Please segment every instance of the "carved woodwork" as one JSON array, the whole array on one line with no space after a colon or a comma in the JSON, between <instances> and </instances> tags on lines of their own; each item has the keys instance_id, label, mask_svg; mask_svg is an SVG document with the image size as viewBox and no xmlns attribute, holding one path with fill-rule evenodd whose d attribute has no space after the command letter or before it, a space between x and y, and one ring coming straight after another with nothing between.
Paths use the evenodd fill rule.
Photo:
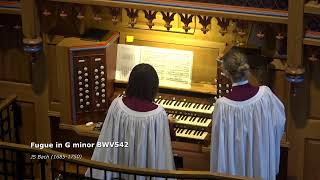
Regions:
<instances>
[{"instance_id":1,"label":"carved woodwork","mask_svg":"<svg viewBox=\"0 0 320 180\"><path fill-rule=\"evenodd\" d=\"M76 17L78 20L83 20L85 18L84 13L84 7L80 5L75 7L76 9L77 14Z\"/></svg>"},{"instance_id":2,"label":"carved woodwork","mask_svg":"<svg viewBox=\"0 0 320 180\"><path fill-rule=\"evenodd\" d=\"M92 9L94 16L93 14L93 19L97 22L98 22L102 21L102 17L100 15L101 11L101 7L95 6L93 6Z\"/></svg>"},{"instance_id":3,"label":"carved woodwork","mask_svg":"<svg viewBox=\"0 0 320 180\"><path fill-rule=\"evenodd\" d=\"M150 30L151 30L154 25L153 20L157 18L156 17L157 11L153 11L149 10L150 11L144 10L143 11L145 15L145 18L149 21L146 23Z\"/></svg>"},{"instance_id":4,"label":"carved woodwork","mask_svg":"<svg viewBox=\"0 0 320 180\"><path fill-rule=\"evenodd\" d=\"M258 27L258 31L256 35L257 38L261 40L265 38L266 25L262 23L260 23L256 26Z\"/></svg>"},{"instance_id":5,"label":"carved woodwork","mask_svg":"<svg viewBox=\"0 0 320 180\"><path fill-rule=\"evenodd\" d=\"M307 46L305 47L306 51L307 60L312 63L319 62L320 55L319 48L318 48L314 46Z\"/></svg>"},{"instance_id":6,"label":"carved woodwork","mask_svg":"<svg viewBox=\"0 0 320 180\"><path fill-rule=\"evenodd\" d=\"M120 8L110 8L110 12L112 16L112 21L114 25L118 23L119 19L119 17L121 10Z\"/></svg>"},{"instance_id":7,"label":"carved woodwork","mask_svg":"<svg viewBox=\"0 0 320 180\"><path fill-rule=\"evenodd\" d=\"M125 9L127 13L128 18L129 16L129 20L128 24L133 28L137 22L137 19L139 10L135 9L133 9L125 8Z\"/></svg>"},{"instance_id":8,"label":"carved woodwork","mask_svg":"<svg viewBox=\"0 0 320 180\"><path fill-rule=\"evenodd\" d=\"M275 57L282 58L286 58L287 54L286 49L286 36L287 32L286 30L286 26L280 25L273 25L275 29L276 33L275 37L276 41L276 52Z\"/></svg>"},{"instance_id":9,"label":"carved woodwork","mask_svg":"<svg viewBox=\"0 0 320 180\"><path fill-rule=\"evenodd\" d=\"M212 17L210 16L202 16L198 15L199 21L199 22L202 26L201 30L205 35L209 30L209 28L207 28L208 26L211 22Z\"/></svg>"},{"instance_id":10,"label":"carved woodwork","mask_svg":"<svg viewBox=\"0 0 320 180\"><path fill-rule=\"evenodd\" d=\"M165 24L164 26L167 30L168 32L172 27L171 23L174 19L174 17L176 13L165 12L161 12L161 13L163 17L164 22L165 20Z\"/></svg>"},{"instance_id":11,"label":"carved woodwork","mask_svg":"<svg viewBox=\"0 0 320 180\"><path fill-rule=\"evenodd\" d=\"M194 15L190 15L186 14L185 15L181 14L179 14L181 18L181 20L184 24L183 29L184 29L186 33L192 28L188 26L190 25L189 24L192 22Z\"/></svg>"},{"instance_id":12,"label":"carved woodwork","mask_svg":"<svg viewBox=\"0 0 320 180\"><path fill-rule=\"evenodd\" d=\"M227 33L227 29L229 25L230 21L230 19L226 18L217 17L218 25L219 25L221 29L219 31L222 36L223 36Z\"/></svg>"},{"instance_id":13,"label":"carved woodwork","mask_svg":"<svg viewBox=\"0 0 320 180\"><path fill-rule=\"evenodd\" d=\"M60 4L59 8L60 6L60 10L59 15L62 19L66 19L64 18L68 17L68 5L66 4Z\"/></svg>"},{"instance_id":14,"label":"carved woodwork","mask_svg":"<svg viewBox=\"0 0 320 180\"><path fill-rule=\"evenodd\" d=\"M51 16L52 15L51 11L47 10L49 9L43 9L45 10L41 13L45 16Z\"/></svg>"},{"instance_id":15,"label":"carved woodwork","mask_svg":"<svg viewBox=\"0 0 320 180\"><path fill-rule=\"evenodd\" d=\"M248 23L247 21L239 20L235 20L236 24L236 28L237 27L235 30L238 35L242 38L247 35Z\"/></svg>"}]
</instances>

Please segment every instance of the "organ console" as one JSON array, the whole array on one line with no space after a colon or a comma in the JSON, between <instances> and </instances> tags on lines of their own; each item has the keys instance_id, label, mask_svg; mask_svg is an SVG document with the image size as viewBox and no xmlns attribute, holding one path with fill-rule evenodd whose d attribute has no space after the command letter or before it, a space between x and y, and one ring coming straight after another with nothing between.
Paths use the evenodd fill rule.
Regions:
<instances>
[{"instance_id":1,"label":"organ console","mask_svg":"<svg viewBox=\"0 0 320 180\"><path fill-rule=\"evenodd\" d=\"M195 170L209 170L211 128L215 121L212 116L217 98L225 96L231 91L232 83L224 74L221 68L221 57L235 45L242 46L243 50L257 55L255 61L261 61L262 50L277 51L283 48L282 37L277 38L271 38L265 29L278 27L280 20L273 24L262 23L255 29L253 25L259 23L242 19L238 20L229 17L218 17L208 14L195 14L199 11L171 12L176 9L170 9L145 6L140 8L122 5L118 7L115 1L110 1L110 7L99 7L101 2L88 5L85 3L77 4L74 9L69 2L62 0L44 2L43 15L45 20L41 25L47 25L46 34L63 36L55 46L54 53L58 71L57 77L61 82L58 89L60 97L59 102L61 115L57 132L67 130L79 136L69 136L75 138L94 138L89 141L95 141L98 136L108 108L114 98L123 96L127 83L126 78L131 67L139 62L144 62L152 64L160 75L160 88L155 103L165 108L166 112L175 119L175 128L176 140L172 142L174 153L184 158L184 169ZM107 30L101 34L108 38L102 39L86 38L95 33L89 29L98 29ZM223 6L204 3L195 4L192 8L200 7L205 8L219 8ZM187 2L177 1L178 5L189 6L195 2ZM246 44L254 44L259 40L259 47L249 48ZM161 48L162 54L154 54L154 48ZM78 27L80 18L83 30L73 28ZM68 32L63 33L64 26L70 26ZM52 39L48 37L45 42L54 44ZM169 72L174 78L163 78ZM161 85L163 79L172 83ZM56 137L59 142L67 137ZM279 10L271 13L283 15ZM48 22L56 16L55 23ZM270 49L269 44L275 44L273 49ZM189 51L181 56L180 51ZM245 11L254 11L248 7ZM120 49L125 44L127 49ZM60 12L55 16L53 12ZM243 14L244 9L239 8ZM181 83L188 86L180 86ZM272 35L278 34L273 31ZM127 72L123 76L122 72ZM263 41L272 41L267 43ZM118 64L121 61L125 63Z\"/></svg>"}]
</instances>

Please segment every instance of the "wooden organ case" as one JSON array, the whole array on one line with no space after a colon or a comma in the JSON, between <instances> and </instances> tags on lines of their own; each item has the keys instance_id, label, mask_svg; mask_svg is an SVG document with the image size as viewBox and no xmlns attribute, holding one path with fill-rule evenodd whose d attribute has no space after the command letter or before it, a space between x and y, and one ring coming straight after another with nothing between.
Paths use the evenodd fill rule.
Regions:
<instances>
[{"instance_id":1,"label":"wooden organ case","mask_svg":"<svg viewBox=\"0 0 320 180\"><path fill-rule=\"evenodd\" d=\"M159 92L154 102L164 107L168 114L172 115L177 120L175 131L177 139L172 142L174 153L183 158L183 168L189 170L209 170L210 164L210 152L211 126L215 123L211 117L216 99L223 96L229 92L232 86L231 82L224 76L219 64L219 58L228 51L229 47L236 46L247 48L258 45L259 53L265 52L271 58L283 58L281 50L284 46L285 33L283 29L284 23L281 18L265 18L265 8L257 19L252 19L250 13L256 12L256 7L246 7L239 19L233 19L229 16L224 18L222 14L201 14L201 8L215 9L222 7L216 4L175 1L175 3L187 8L186 12L172 8L168 8L168 4L156 1L156 7L135 1L131 2L136 6L131 7L132 4L124 5L115 1L103 4L96 1L78 4L74 1L57 0L46 3L42 8L44 18L52 18L49 11L58 11L58 20L66 22L67 17L75 14L79 28L84 24L89 28L96 28L120 32L111 34L106 42L95 42L82 40L76 32L76 37L69 37L65 36L56 46L56 53L59 72L57 78L67 80L62 82L59 88L61 96L61 115L58 130L69 134L76 139L95 141L99 135L99 128L104 120L108 106L114 98L122 96L128 82L116 78L117 65L117 48L121 44L143 47L164 48L178 50L193 51L193 63L191 67L192 73L190 87L184 88L173 86L160 86ZM286 173L286 153L282 163L282 180ZM279 17L284 16L282 10L269 11ZM67 137L55 137L55 141L64 141ZM93 122L95 125L85 126L87 122ZM252 21L262 21L262 24ZM236 7L229 5L231 9ZM86 155L90 157L91 153Z\"/></svg>"},{"instance_id":2,"label":"wooden organ case","mask_svg":"<svg viewBox=\"0 0 320 180\"><path fill-rule=\"evenodd\" d=\"M89 122L95 122L102 121L106 114L113 92L113 86L115 74L115 69L117 46L119 35L118 33L110 33L105 41L99 43L85 40L78 38L67 38L58 44L58 53L64 51L62 58L64 62L61 64L61 68L65 68L64 74L60 74L63 76L67 76L70 81L65 83L64 95L66 95L66 104L70 105L64 112L65 118L64 122L78 125L79 124L83 124Z\"/></svg>"}]
</instances>

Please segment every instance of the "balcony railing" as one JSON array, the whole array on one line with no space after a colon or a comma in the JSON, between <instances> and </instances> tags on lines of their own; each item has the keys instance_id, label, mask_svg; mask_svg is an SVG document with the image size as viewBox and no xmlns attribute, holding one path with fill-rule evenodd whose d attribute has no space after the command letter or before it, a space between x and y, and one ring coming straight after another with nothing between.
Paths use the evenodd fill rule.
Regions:
<instances>
[{"instance_id":1,"label":"balcony railing","mask_svg":"<svg viewBox=\"0 0 320 180\"><path fill-rule=\"evenodd\" d=\"M243 177L239 177L221 174L216 174L203 171L171 171L163 170L145 169L128 167L117 165L109 164L78 158L74 158L67 154L65 154L49 149L38 149L32 148L26 145L17 144L5 142L0 142L0 179L39 179L43 180L48 179L93 179L93 178L84 176L84 171L89 169L89 172L95 169L101 170L106 174L112 172L115 178L111 179L121 179L125 180L130 179L153 179L159 177L166 179L170 178L181 179L201 179L224 180L252 180L254 179Z\"/></svg>"}]
</instances>

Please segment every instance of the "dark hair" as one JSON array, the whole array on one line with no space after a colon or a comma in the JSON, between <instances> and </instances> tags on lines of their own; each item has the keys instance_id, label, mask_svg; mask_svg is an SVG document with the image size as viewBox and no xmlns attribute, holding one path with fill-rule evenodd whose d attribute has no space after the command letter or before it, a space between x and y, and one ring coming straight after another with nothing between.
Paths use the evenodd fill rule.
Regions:
<instances>
[{"instance_id":1,"label":"dark hair","mask_svg":"<svg viewBox=\"0 0 320 180\"><path fill-rule=\"evenodd\" d=\"M159 79L157 73L153 67L151 65L142 63L135 66L132 70L130 74L127 90L126 88L126 96L139 98L145 100L152 102L154 99L157 93L159 85Z\"/></svg>"}]
</instances>

